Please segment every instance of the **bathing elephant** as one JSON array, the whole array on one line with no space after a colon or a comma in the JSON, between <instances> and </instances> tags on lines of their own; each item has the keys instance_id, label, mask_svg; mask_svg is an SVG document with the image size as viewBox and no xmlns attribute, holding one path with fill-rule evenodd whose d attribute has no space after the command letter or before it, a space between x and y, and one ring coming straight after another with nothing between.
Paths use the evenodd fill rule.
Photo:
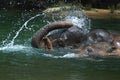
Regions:
<instances>
[{"instance_id":1,"label":"bathing elephant","mask_svg":"<svg viewBox=\"0 0 120 80\"><path fill-rule=\"evenodd\" d=\"M73 25L73 23L69 21L57 21L59 22L54 22L46 25L41 28L33 35L31 43L33 47L38 48L44 47L45 46L43 45L48 43L49 44L48 48L49 47L51 43L52 45L52 47L72 47L76 46L76 44L80 43L83 39L85 34L83 32L79 27Z\"/></svg>"},{"instance_id":2,"label":"bathing elephant","mask_svg":"<svg viewBox=\"0 0 120 80\"><path fill-rule=\"evenodd\" d=\"M54 22L50 24L46 25L38 30L33 36L32 39L31 43L33 47L37 48L41 48L42 46L41 47L41 42L44 36L45 36L51 31L57 29L64 28L68 28L72 26L73 26L72 22L68 21L61 21L57 22Z\"/></svg>"},{"instance_id":3,"label":"bathing elephant","mask_svg":"<svg viewBox=\"0 0 120 80\"><path fill-rule=\"evenodd\" d=\"M41 28L33 35L31 43L33 47L38 48L46 48L51 51L52 50L57 47L65 47L79 50L80 54L94 55L99 56L120 56L120 36L119 32L113 31L102 29L97 29L93 30L88 33L85 34L82 29L74 25L73 24L72 22L68 21L57 21L59 22L54 22L46 25Z\"/></svg>"},{"instance_id":4,"label":"bathing elephant","mask_svg":"<svg viewBox=\"0 0 120 80\"><path fill-rule=\"evenodd\" d=\"M111 57L116 56L120 56L120 33L116 31L113 31L101 29L95 29L95 30L88 32L90 33L86 35L86 38L83 42L79 48L81 54L93 55L104 57L113 56Z\"/></svg>"}]
</instances>

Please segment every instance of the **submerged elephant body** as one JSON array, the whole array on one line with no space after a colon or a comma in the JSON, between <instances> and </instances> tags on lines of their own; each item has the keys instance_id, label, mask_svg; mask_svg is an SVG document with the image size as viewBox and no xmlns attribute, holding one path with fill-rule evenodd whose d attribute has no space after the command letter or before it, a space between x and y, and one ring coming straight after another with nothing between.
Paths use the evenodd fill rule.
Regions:
<instances>
[{"instance_id":1,"label":"submerged elephant body","mask_svg":"<svg viewBox=\"0 0 120 80\"><path fill-rule=\"evenodd\" d=\"M52 50L57 47L65 47L79 50L80 54L94 55L99 56L120 56L120 36L119 32L107 30L101 29L97 29L93 30L88 33L84 33L82 29L72 24L72 22L66 21L62 21L58 22L54 22L45 26L39 30L33 35L32 40L32 46L36 48L39 48L44 47L48 49L48 50Z\"/></svg>"}]
</instances>

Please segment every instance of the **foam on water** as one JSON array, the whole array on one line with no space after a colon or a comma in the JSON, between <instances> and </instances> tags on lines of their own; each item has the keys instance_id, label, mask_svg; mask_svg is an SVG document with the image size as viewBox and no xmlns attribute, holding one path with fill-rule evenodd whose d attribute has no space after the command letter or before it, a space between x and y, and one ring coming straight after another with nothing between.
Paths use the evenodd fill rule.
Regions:
<instances>
[{"instance_id":1,"label":"foam on water","mask_svg":"<svg viewBox=\"0 0 120 80\"><path fill-rule=\"evenodd\" d=\"M28 47L21 45L12 45L14 46L9 46L1 47L0 50L2 51L4 51L2 50L11 52L23 50Z\"/></svg>"},{"instance_id":2,"label":"foam on water","mask_svg":"<svg viewBox=\"0 0 120 80\"><path fill-rule=\"evenodd\" d=\"M57 58L75 58L76 57L75 53L71 53L69 52L65 54L60 56L59 55L55 56L54 54L44 54L42 55L46 57Z\"/></svg>"}]
</instances>

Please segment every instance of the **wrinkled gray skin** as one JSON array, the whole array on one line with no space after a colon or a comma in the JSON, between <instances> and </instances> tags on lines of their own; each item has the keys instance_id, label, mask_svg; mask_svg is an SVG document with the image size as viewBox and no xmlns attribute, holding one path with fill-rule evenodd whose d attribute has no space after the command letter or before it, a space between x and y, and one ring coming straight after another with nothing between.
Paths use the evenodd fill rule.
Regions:
<instances>
[{"instance_id":1,"label":"wrinkled gray skin","mask_svg":"<svg viewBox=\"0 0 120 80\"><path fill-rule=\"evenodd\" d=\"M62 29L58 29L58 30L54 32L47 36L52 40L56 39L56 41L54 41L53 45L55 46L54 47L58 46L56 47L64 47L73 48L77 48L80 46L77 44L81 43L84 38L85 34L83 33L82 29L79 28L75 26L71 26L73 27ZM61 43L62 40L63 43ZM54 45L55 44L56 44L58 45Z\"/></svg>"}]
</instances>

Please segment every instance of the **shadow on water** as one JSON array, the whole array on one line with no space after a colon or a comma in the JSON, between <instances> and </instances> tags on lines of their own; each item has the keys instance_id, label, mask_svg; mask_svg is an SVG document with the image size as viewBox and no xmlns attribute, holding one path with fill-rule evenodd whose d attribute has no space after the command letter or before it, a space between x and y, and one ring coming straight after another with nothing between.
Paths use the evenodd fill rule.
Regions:
<instances>
[{"instance_id":1,"label":"shadow on water","mask_svg":"<svg viewBox=\"0 0 120 80\"><path fill-rule=\"evenodd\" d=\"M53 53L54 52L49 52L44 49L38 49L32 48L30 43L33 33L37 30L42 26L51 21L55 21L53 19L45 18L45 14L43 17L43 14L35 13L31 14L31 12L26 12L20 13L12 11L0 11L0 36L1 45L0 48L0 80L114 80L119 80L120 78L119 73L120 75L120 59L118 58L100 58L94 57L94 59L78 58L74 58L74 53L76 52L63 49L58 49ZM87 25L93 26L87 29L84 27L86 29L85 32L90 30L88 29L93 28L101 28L101 26L106 26L107 30L109 25L110 30L111 29L120 29L119 26L120 26L119 19L118 20L114 19L109 19L107 20L91 20L92 24L87 24ZM79 25L81 26L86 25L79 22L74 21L79 19L80 18L72 17L73 22L76 24L80 23ZM85 20L89 20L84 17L80 19L81 22ZM67 21L71 19L68 17L66 17ZM34 17L39 14L39 17Z\"/></svg>"}]
</instances>

